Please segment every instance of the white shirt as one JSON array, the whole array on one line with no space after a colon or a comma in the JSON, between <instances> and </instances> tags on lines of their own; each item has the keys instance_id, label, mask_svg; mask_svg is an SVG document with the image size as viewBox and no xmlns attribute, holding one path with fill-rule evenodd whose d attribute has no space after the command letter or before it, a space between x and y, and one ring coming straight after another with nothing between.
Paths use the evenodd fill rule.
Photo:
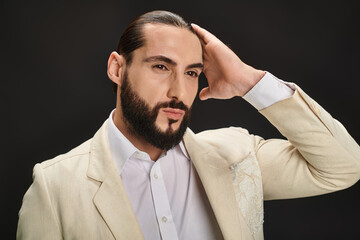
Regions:
<instances>
[{"instance_id":1,"label":"white shirt","mask_svg":"<svg viewBox=\"0 0 360 240\"><path fill-rule=\"evenodd\" d=\"M111 154L116 164L131 204L136 216L145 239L155 240L160 239L169 240L184 239L188 240L197 239L222 239L221 233L201 183L194 167L190 160L182 142L162 155L156 162L152 161L148 154L137 149L116 127L112 118L113 110L109 117L108 134ZM291 96L294 88L291 84L285 83L267 72L259 83L252 88L243 98L260 110L276 102Z\"/></svg>"},{"instance_id":2,"label":"white shirt","mask_svg":"<svg viewBox=\"0 0 360 240\"><path fill-rule=\"evenodd\" d=\"M110 114L108 128L108 134L111 153L115 161L131 204L136 216L145 239L157 240L164 239L176 240L177 239L221 239L221 234L213 213L196 172L187 154L182 142L162 155L156 162L152 161L148 154L137 149L115 126L112 117L114 111Z\"/></svg>"}]
</instances>

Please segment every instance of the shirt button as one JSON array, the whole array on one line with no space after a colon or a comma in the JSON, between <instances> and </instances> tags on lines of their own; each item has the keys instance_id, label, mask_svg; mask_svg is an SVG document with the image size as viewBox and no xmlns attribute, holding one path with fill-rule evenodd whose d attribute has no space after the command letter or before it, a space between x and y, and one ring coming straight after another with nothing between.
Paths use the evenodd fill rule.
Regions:
<instances>
[{"instance_id":1,"label":"shirt button","mask_svg":"<svg viewBox=\"0 0 360 240\"><path fill-rule=\"evenodd\" d=\"M167 218L164 216L163 215L162 220L164 223L167 222Z\"/></svg>"},{"instance_id":2,"label":"shirt button","mask_svg":"<svg viewBox=\"0 0 360 240\"><path fill-rule=\"evenodd\" d=\"M156 179L158 179L158 176L155 172L154 177Z\"/></svg>"}]
</instances>

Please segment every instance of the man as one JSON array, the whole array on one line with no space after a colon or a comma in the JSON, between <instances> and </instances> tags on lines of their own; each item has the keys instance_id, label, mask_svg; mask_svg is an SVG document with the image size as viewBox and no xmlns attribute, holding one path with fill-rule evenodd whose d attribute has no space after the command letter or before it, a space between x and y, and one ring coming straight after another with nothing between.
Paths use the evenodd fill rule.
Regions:
<instances>
[{"instance_id":1,"label":"man","mask_svg":"<svg viewBox=\"0 0 360 240\"><path fill-rule=\"evenodd\" d=\"M301 197L322 194L346 188L357 182L360 176L360 148L341 124L334 119L296 85L283 82L268 73L246 65L235 54L213 35L195 24L191 25L175 14L164 11L154 11L143 15L132 22L121 37L118 52L111 53L108 63L108 75L115 85L117 96L116 108L94 137L68 153L36 165L34 169L34 182L25 195L19 215L17 239L231 239L263 239L263 200ZM230 128L208 131L196 134L187 128L192 104L198 89L198 77L202 71L206 77L210 86L200 91L200 99L204 100L209 98L226 99L236 96L243 97L257 108L289 141L273 139L266 141L240 128Z\"/></svg>"}]
</instances>

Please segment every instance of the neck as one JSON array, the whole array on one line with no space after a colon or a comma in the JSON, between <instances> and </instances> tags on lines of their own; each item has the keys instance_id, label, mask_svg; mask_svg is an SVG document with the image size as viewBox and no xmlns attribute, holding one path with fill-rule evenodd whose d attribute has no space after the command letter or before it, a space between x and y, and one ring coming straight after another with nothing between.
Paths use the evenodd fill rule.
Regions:
<instances>
[{"instance_id":1,"label":"neck","mask_svg":"<svg viewBox=\"0 0 360 240\"><path fill-rule=\"evenodd\" d=\"M142 137L135 134L130 131L129 131L128 127L124 121L123 118L121 111L117 108L114 113L113 120L115 125L122 134L138 149L142 151L147 153L150 156L151 160L156 161L160 156L163 152L164 150L155 147L149 143Z\"/></svg>"}]
</instances>

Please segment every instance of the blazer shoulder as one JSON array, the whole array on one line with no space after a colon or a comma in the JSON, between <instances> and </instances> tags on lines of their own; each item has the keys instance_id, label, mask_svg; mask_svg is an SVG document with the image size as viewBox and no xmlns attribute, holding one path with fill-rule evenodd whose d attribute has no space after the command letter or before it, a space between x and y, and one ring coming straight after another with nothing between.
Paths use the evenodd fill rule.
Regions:
<instances>
[{"instance_id":1,"label":"blazer shoulder","mask_svg":"<svg viewBox=\"0 0 360 240\"><path fill-rule=\"evenodd\" d=\"M211 151L233 153L237 153L241 156L246 155L251 151L254 151L256 142L254 136L254 135L249 134L248 130L240 127L226 127L228 128L223 128L212 130L207 130L196 134L195 137L197 144L201 143L201 146L207 151Z\"/></svg>"},{"instance_id":2,"label":"blazer shoulder","mask_svg":"<svg viewBox=\"0 0 360 240\"><path fill-rule=\"evenodd\" d=\"M253 135L249 134L248 130L245 129L240 127L235 127L231 126L231 127L217 129L207 130L200 132L196 134L196 138L200 139L204 141L217 141L221 140L230 141L234 141L238 142L244 140L242 141L247 141L252 140Z\"/></svg>"},{"instance_id":3,"label":"blazer shoulder","mask_svg":"<svg viewBox=\"0 0 360 240\"><path fill-rule=\"evenodd\" d=\"M203 137L211 136L224 135L232 136L234 135L238 136L241 135L246 136L250 136L250 135L247 129L239 127L230 126L230 127L216 129L212 129L203 131L196 134L196 136Z\"/></svg>"},{"instance_id":4,"label":"blazer shoulder","mask_svg":"<svg viewBox=\"0 0 360 240\"><path fill-rule=\"evenodd\" d=\"M83 143L69 151L69 152L62 154L59 155L51 159L44 161L39 164L37 164L38 166L40 165L42 169L45 169L50 167L64 162L65 161L78 157L85 156L89 155L91 147L91 143L92 139L89 139Z\"/></svg>"}]
</instances>

